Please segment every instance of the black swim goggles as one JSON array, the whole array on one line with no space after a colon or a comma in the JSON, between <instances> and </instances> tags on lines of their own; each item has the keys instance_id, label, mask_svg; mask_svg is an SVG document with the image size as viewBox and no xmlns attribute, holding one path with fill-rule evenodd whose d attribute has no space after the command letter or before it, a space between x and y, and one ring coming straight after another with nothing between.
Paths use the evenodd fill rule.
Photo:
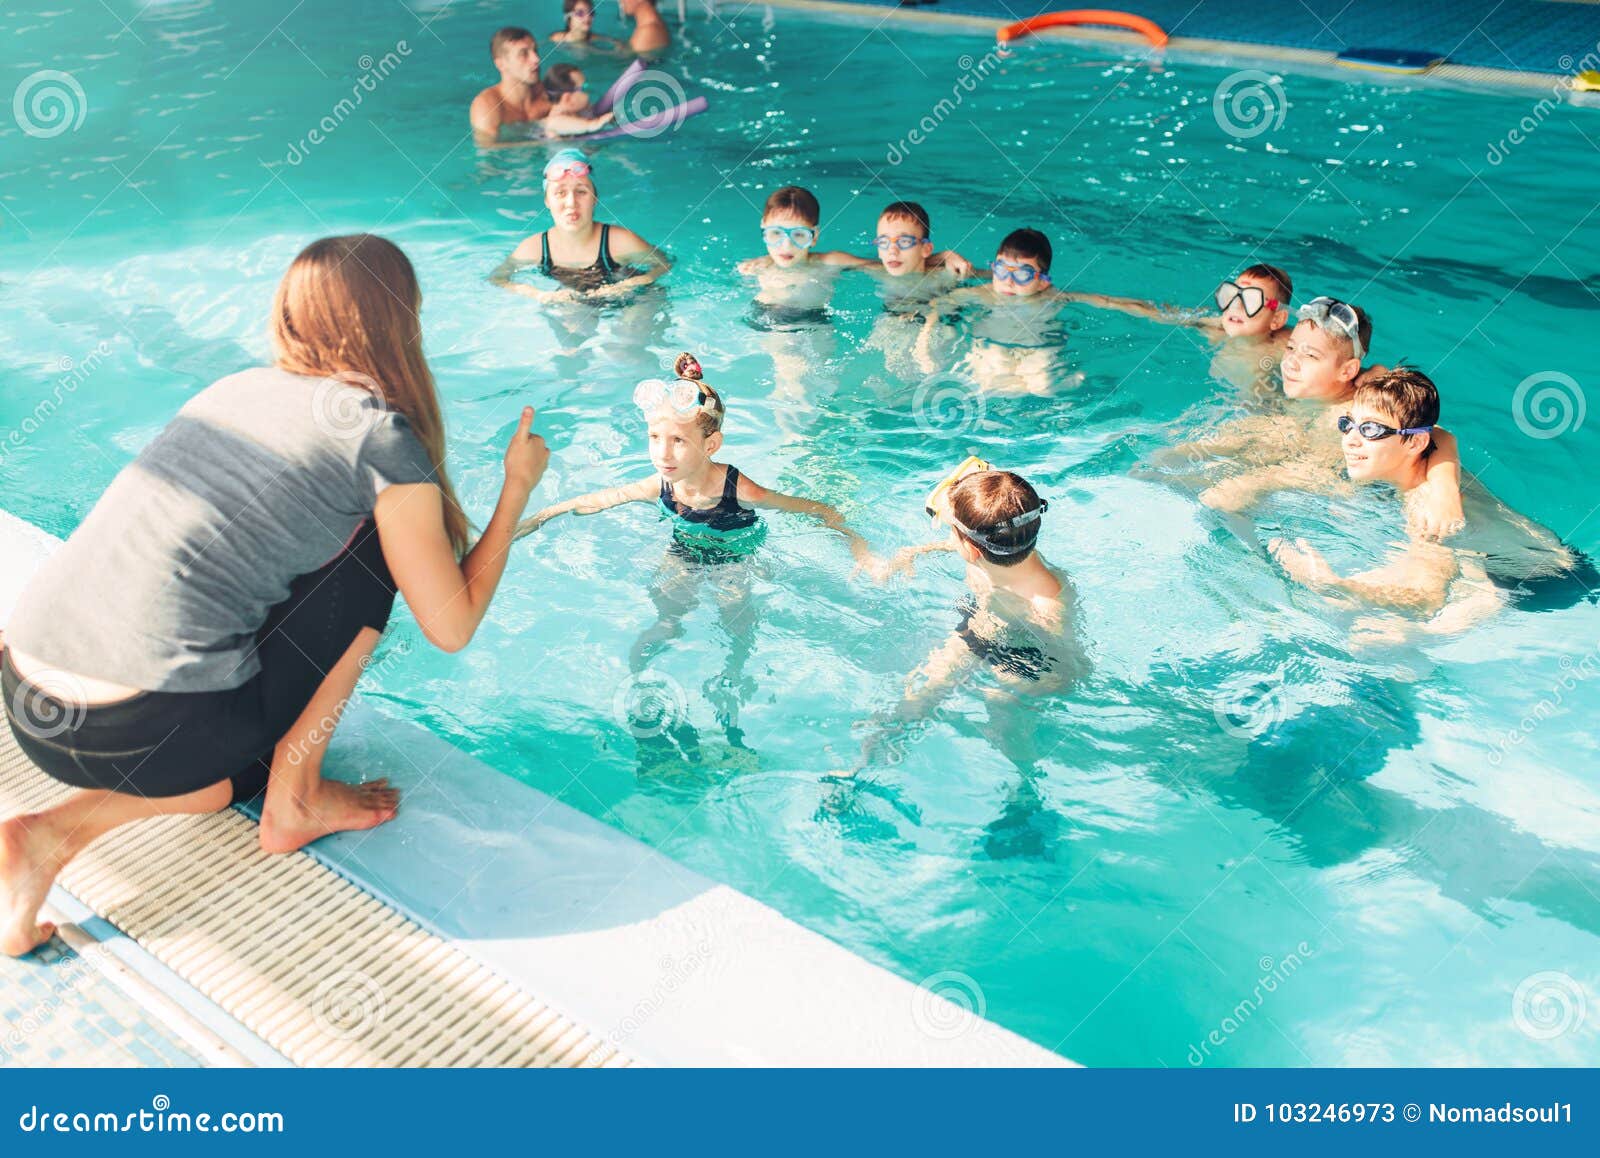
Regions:
<instances>
[{"instance_id":1,"label":"black swim goggles","mask_svg":"<svg viewBox=\"0 0 1600 1158\"><path fill-rule=\"evenodd\" d=\"M1353 428L1364 441L1377 441L1396 435L1413 435L1430 433L1435 427L1431 425L1408 428L1394 428L1372 420L1357 422L1351 415L1342 415L1337 420L1337 427L1341 434L1349 433Z\"/></svg>"},{"instance_id":2,"label":"black swim goggles","mask_svg":"<svg viewBox=\"0 0 1600 1158\"><path fill-rule=\"evenodd\" d=\"M1277 298L1268 298L1265 291L1256 286L1242 286L1232 281L1223 281L1215 292L1215 299L1219 311L1225 313L1237 299L1247 317L1253 317L1264 309L1276 310L1280 304Z\"/></svg>"},{"instance_id":3,"label":"black swim goggles","mask_svg":"<svg viewBox=\"0 0 1600 1158\"><path fill-rule=\"evenodd\" d=\"M969 528L949 514L945 516L950 525L966 537L994 555L1003 556L1022 554L1032 549L1037 540L1037 531L1023 543L995 543L993 536L1025 527L1038 522L1048 509L1048 501L1041 499L1040 506L981 529Z\"/></svg>"}]
</instances>

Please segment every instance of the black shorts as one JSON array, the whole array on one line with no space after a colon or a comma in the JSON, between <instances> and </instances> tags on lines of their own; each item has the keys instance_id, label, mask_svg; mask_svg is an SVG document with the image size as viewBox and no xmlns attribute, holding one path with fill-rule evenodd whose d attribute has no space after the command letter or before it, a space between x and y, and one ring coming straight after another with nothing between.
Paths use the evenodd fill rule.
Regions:
<instances>
[{"instance_id":1,"label":"black shorts","mask_svg":"<svg viewBox=\"0 0 1600 1158\"><path fill-rule=\"evenodd\" d=\"M359 530L351 546L323 568L294 580L287 600L273 608L255 640L259 672L238 688L212 692L144 692L115 703L85 708L56 700L22 678L11 665L9 653L0 658L0 686L11 731L23 753L52 778L75 787L109 790L149 797L171 797L195 791L225 779L232 781L234 801L245 800L264 790L274 748L305 709L325 677L366 626L383 631L397 594L372 523Z\"/></svg>"}]
</instances>

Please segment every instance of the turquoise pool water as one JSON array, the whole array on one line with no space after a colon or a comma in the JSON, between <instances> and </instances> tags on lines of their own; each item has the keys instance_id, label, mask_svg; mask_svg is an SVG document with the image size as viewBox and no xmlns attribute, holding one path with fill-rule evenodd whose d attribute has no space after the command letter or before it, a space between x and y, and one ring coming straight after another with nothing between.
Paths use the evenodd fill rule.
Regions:
<instances>
[{"instance_id":1,"label":"turquoise pool water","mask_svg":"<svg viewBox=\"0 0 1600 1158\"><path fill-rule=\"evenodd\" d=\"M970 449L1029 475L1052 501L1041 548L1076 584L1093 675L1060 702L1007 708L982 678L962 688L869 789L850 793L821 775L853 760L860 721L896 698L907 673L952 627L961 576L941 562L888 589L849 579L849 555L827 531L775 520L743 588L712 586L633 683L629 651L658 618L648 590L667 532L645 509L553 525L521 549L477 642L456 657L431 651L402 612L369 683L381 705L890 967L1086 1064L1594 1063L1600 1054L1600 788L1592 721L1600 702L1600 618L1590 602L1539 612L1514 608L1462 636L1372 652L1346 644L1351 615L1288 585L1272 563L1180 491L1135 470L1158 447L1238 411L1238 396L1189 332L1079 309L1064 315L1068 352L1048 396L984 398L908 366L866 277L841 281L830 329L800 336L756 330L734 261L759 252L757 207L774 186L801 181L822 197L823 245L867 251L881 204L904 195L929 205L936 241L983 260L1011 226L1037 224L1055 239L1058 283L1200 305L1220 277L1255 259L1287 266L1303 299L1325 292L1360 300L1376 318L1375 357L1413 360L1438 379L1467 467L1505 500L1590 553L1600 548L1599 424L1577 421L1599 355L1592 111L1535 108L1536 98L1289 74L1233 80L1235 69L1043 44L985 65L986 38L748 12L692 25L663 70L713 107L672 136L607 144L596 158L604 214L666 247L678 261L659 294L628 310L560 317L485 283L498 261L544 221L536 159L476 152L464 134L466 101L490 79L485 42L502 22L557 27L557 4L125 4L61 13L30 0L0 10L12 85L47 69L68 73L66 121L1 119L0 505L59 534L70 532L112 476L196 389L266 356L264 313L286 263L314 235L371 228L402 243L420 268L429 351L447 401L453 471L471 510L486 513L519 404L533 402L556 456L542 493L553 500L648 472L629 392L680 348L693 348L732 401L728 457L761 481L834 501L884 550L924 540L923 494ZM1262 512L1349 563L1385 543L1382 495L1342 504L1291 495ZM1213 96L1245 85L1267 101L1267 125L1220 126ZM775 369L799 364L801 389L779 400ZM1507 132L1536 114L1535 128L1506 150Z\"/></svg>"}]
</instances>

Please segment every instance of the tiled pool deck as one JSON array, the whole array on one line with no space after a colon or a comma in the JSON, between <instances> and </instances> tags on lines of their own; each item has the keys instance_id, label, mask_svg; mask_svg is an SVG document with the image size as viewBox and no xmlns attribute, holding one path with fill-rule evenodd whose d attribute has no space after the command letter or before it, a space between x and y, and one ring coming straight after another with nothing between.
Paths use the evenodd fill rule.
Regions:
<instances>
[{"instance_id":1,"label":"tiled pool deck","mask_svg":"<svg viewBox=\"0 0 1600 1158\"><path fill-rule=\"evenodd\" d=\"M1256 0L1129 0L1123 10L1153 20L1172 37L1230 42L1337 54L1349 48L1409 49L1430 52L1460 66L1553 74L1572 72L1584 58L1600 51L1600 4L1593 0L1416 0L1336 0L1332 3L1296 0ZM1008 23L1076 6L1056 0L937 0L933 3L896 3L892 0L833 0L834 7L888 8L930 15L958 15L987 18Z\"/></svg>"},{"instance_id":2,"label":"tiled pool deck","mask_svg":"<svg viewBox=\"0 0 1600 1158\"><path fill-rule=\"evenodd\" d=\"M202 1064L176 1037L150 1020L144 1010L107 979L98 967L56 938L23 960L0 956L0 1069L10 1066L189 1067Z\"/></svg>"}]
</instances>

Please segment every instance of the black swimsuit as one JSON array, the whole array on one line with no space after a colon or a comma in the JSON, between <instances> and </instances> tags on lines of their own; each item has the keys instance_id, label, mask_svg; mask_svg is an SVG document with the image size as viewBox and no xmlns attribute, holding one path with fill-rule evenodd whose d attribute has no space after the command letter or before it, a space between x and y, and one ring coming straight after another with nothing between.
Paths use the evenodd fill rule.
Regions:
<instances>
[{"instance_id":1,"label":"black swimsuit","mask_svg":"<svg viewBox=\"0 0 1600 1158\"><path fill-rule=\"evenodd\" d=\"M629 275L629 271L613 262L609 241L610 224L601 224L600 229L600 238L598 255L593 263L586 267L574 268L557 266L553 263L547 230L541 236L541 257L539 272L574 290L585 291L618 281Z\"/></svg>"},{"instance_id":2,"label":"black swimsuit","mask_svg":"<svg viewBox=\"0 0 1600 1158\"><path fill-rule=\"evenodd\" d=\"M1054 663L1047 653L1033 645L1010 644L979 633L971 624L978 611L976 600L968 597L958 608L959 617L955 633L963 640L974 655L998 670L1016 677L1036 682L1054 669Z\"/></svg>"},{"instance_id":3,"label":"black swimsuit","mask_svg":"<svg viewBox=\"0 0 1600 1158\"><path fill-rule=\"evenodd\" d=\"M696 527L722 532L744 530L759 523L759 515L754 509L742 506L737 499L737 487L740 474L736 467L729 465L726 470L723 492L717 504L711 508L701 509L688 506L675 499L671 484L665 479L661 480L660 503L665 510L679 519Z\"/></svg>"}]
</instances>

